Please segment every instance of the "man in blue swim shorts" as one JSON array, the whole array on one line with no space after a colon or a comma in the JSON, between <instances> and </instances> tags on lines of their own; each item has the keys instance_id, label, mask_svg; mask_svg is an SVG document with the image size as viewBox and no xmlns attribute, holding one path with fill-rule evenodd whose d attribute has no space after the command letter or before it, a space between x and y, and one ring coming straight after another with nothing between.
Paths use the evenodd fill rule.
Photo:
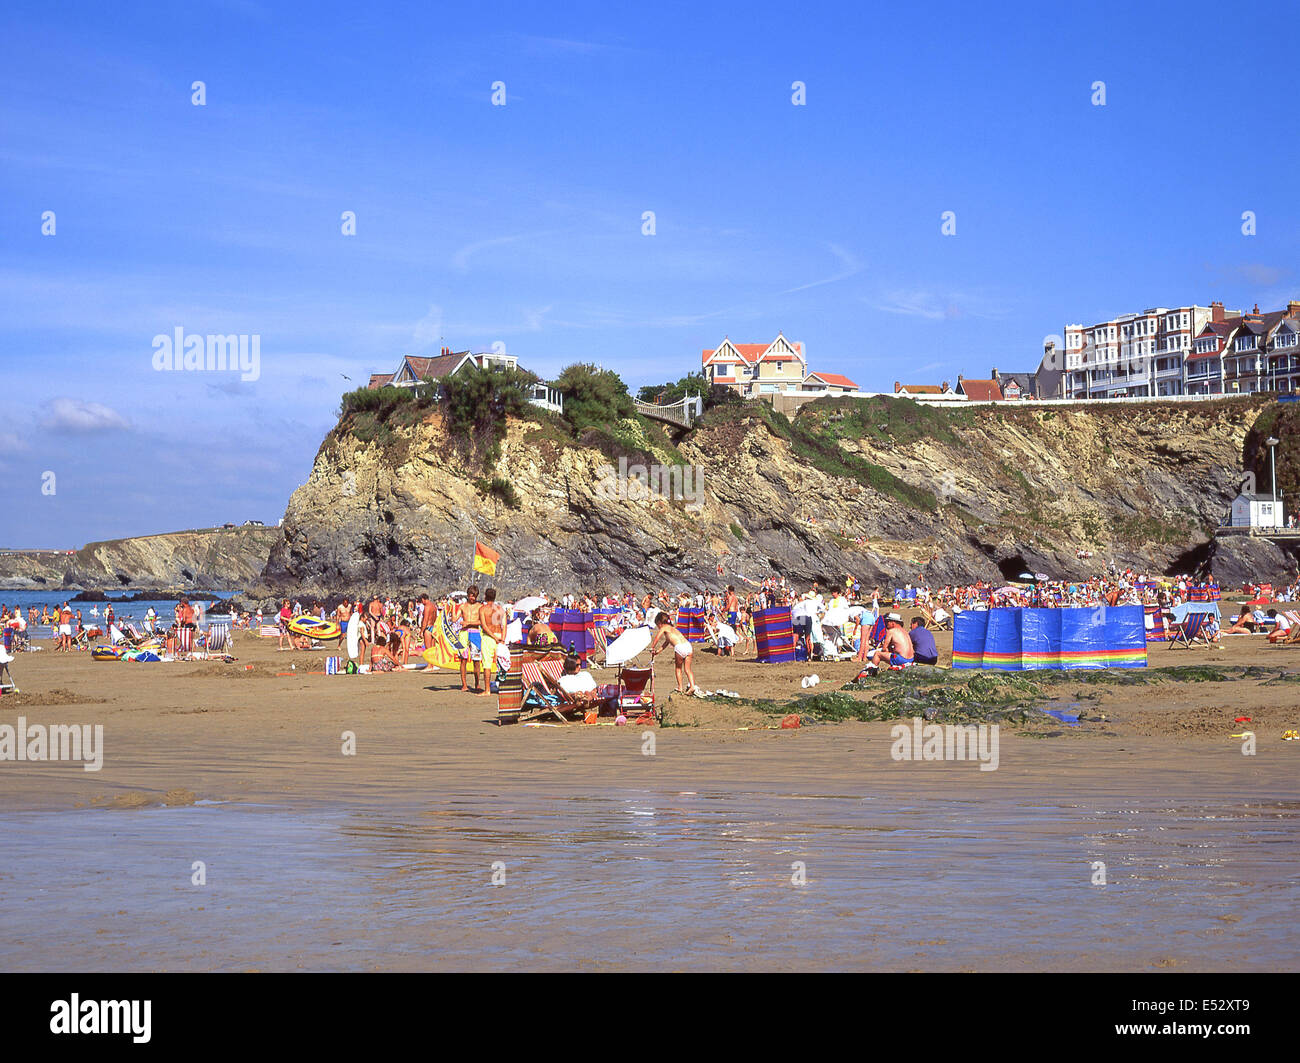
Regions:
<instances>
[{"instance_id":1,"label":"man in blue swim shorts","mask_svg":"<svg viewBox=\"0 0 1300 1063\"><path fill-rule=\"evenodd\" d=\"M892 611L886 618L886 633L881 646L872 654L871 663L876 666L905 667L915 663L915 651L911 640L903 625L901 614Z\"/></svg>"}]
</instances>

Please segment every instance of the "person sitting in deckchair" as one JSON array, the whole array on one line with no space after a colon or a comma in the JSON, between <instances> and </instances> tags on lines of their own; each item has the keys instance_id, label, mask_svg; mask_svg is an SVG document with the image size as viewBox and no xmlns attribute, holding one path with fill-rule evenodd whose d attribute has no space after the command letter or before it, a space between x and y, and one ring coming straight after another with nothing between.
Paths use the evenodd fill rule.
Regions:
<instances>
[{"instance_id":1,"label":"person sitting in deckchair","mask_svg":"<svg viewBox=\"0 0 1300 1063\"><path fill-rule=\"evenodd\" d=\"M677 692L690 694L697 690L691 662L693 647L689 641L671 622L667 613L662 611L657 616L657 632L650 651L650 658L652 662L659 648L661 639L663 648L673 645ZM689 684L683 688L683 678Z\"/></svg>"},{"instance_id":2,"label":"person sitting in deckchair","mask_svg":"<svg viewBox=\"0 0 1300 1063\"><path fill-rule=\"evenodd\" d=\"M558 686L571 701L584 705L593 705L604 700L595 681L594 677L590 671L580 670L580 662L578 656L570 655L564 660L563 673L556 681Z\"/></svg>"}]
</instances>

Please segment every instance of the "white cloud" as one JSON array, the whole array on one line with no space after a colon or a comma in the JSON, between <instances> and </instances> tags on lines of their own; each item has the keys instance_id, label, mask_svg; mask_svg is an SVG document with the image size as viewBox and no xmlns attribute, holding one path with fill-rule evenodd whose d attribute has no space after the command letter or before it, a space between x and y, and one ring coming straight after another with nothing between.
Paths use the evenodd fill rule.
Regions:
<instances>
[{"instance_id":1,"label":"white cloud","mask_svg":"<svg viewBox=\"0 0 1300 1063\"><path fill-rule=\"evenodd\" d=\"M0 431L0 454L15 454L29 450L27 443L16 433L7 431Z\"/></svg>"},{"instance_id":2,"label":"white cloud","mask_svg":"<svg viewBox=\"0 0 1300 1063\"><path fill-rule=\"evenodd\" d=\"M119 413L106 405L67 398L57 398L49 404L49 413L43 425L47 428L78 433L91 433L131 428L130 423Z\"/></svg>"}]
</instances>

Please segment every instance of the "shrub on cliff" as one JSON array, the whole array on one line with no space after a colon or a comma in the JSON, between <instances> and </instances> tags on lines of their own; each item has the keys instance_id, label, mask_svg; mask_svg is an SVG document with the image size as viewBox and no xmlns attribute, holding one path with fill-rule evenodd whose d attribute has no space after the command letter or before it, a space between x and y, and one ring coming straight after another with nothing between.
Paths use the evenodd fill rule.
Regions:
<instances>
[{"instance_id":1,"label":"shrub on cliff","mask_svg":"<svg viewBox=\"0 0 1300 1063\"><path fill-rule=\"evenodd\" d=\"M456 374L442 379L448 428L454 439L472 453L481 453L487 465L494 465L500 454L500 444L505 434L507 417L523 417L529 409L527 388L539 378L523 370L495 370L469 365Z\"/></svg>"},{"instance_id":2,"label":"shrub on cliff","mask_svg":"<svg viewBox=\"0 0 1300 1063\"><path fill-rule=\"evenodd\" d=\"M625 384L617 374L588 363L576 363L565 368L555 382L555 387L564 394L564 417L576 433L595 427L607 426L625 418L633 416L634 410L632 399Z\"/></svg>"}]
</instances>

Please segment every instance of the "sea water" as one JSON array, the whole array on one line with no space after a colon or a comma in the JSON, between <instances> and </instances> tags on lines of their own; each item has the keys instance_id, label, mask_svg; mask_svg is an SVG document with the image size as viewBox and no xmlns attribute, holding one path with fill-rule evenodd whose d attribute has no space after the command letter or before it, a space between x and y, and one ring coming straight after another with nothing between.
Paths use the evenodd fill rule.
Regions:
<instances>
[{"instance_id":1,"label":"sea water","mask_svg":"<svg viewBox=\"0 0 1300 1063\"><path fill-rule=\"evenodd\" d=\"M898 804L897 797L729 790L706 792L623 790L597 794L475 791L437 795L419 806L297 809L230 803L132 811L84 810L9 814L0 843L0 968L9 970L580 969L1296 970L1300 965L1299 802L1194 795L1139 801L1100 796L1026 804L1007 798L969 800L935 797Z\"/></svg>"}]
</instances>

